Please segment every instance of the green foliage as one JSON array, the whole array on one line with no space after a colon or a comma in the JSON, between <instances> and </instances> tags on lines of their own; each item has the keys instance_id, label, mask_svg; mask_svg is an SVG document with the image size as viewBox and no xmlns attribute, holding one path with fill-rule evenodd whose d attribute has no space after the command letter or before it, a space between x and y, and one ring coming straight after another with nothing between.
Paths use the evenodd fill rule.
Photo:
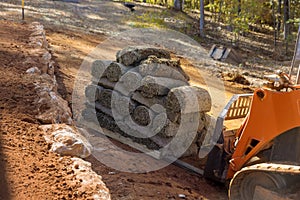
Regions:
<instances>
[{"instance_id":1,"label":"green foliage","mask_svg":"<svg viewBox=\"0 0 300 200\"><path fill-rule=\"evenodd\" d=\"M250 25L255 25L273 28L275 23L281 23L281 33L283 30L283 2L281 5L281 9L278 8L278 0L205 0L205 5L206 15L209 11L211 16L210 20L221 22L226 25L232 30L234 34L247 33L250 29ZM146 13L141 16L137 18L139 22L134 26L156 26L160 27L164 25L164 21L162 20L162 16L153 16L148 13ZM300 5L299 0L290 0L290 20L287 22L297 27L300 21ZM199 0L184 0L184 11L195 10L199 10ZM174 0L146 0L147 3L163 5L169 7L174 7ZM180 18L180 12L176 18ZM281 13L278 13L278 10L281 10ZM184 16L182 19L184 20ZM293 30L295 31L295 27Z\"/></svg>"},{"instance_id":2,"label":"green foliage","mask_svg":"<svg viewBox=\"0 0 300 200\"><path fill-rule=\"evenodd\" d=\"M287 21L287 23L294 24L299 24L300 22L300 18L294 18L296 19L291 19Z\"/></svg>"}]
</instances>

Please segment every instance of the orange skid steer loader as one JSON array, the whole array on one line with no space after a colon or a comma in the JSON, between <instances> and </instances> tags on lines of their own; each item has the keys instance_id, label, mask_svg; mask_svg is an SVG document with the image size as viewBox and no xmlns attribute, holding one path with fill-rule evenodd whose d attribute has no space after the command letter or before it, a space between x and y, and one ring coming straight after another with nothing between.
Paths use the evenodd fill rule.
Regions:
<instances>
[{"instance_id":1,"label":"orange skid steer loader","mask_svg":"<svg viewBox=\"0 0 300 200\"><path fill-rule=\"evenodd\" d=\"M230 182L228 195L230 200L252 200L300 199L300 84L300 64L297 73L297 77L294 84L291 78L295 61L300 60L300 43L298 38L292 66L289 75L282 72L275 76L268 77L270 81L268 89L261 88L256 90L252 95L235 95L221 113L217 120L215 131L216 136L222 132L221 136L216 138L215 145L208 155L207 161L204 172L204 176L211 179L223 182ZM237 119L238 118L244 118L243 122L239 129L233 133L227 131L223 131L223 124L225 120ZM300 27L298 33L299 38Z\"/></svg>"}]
</instances>

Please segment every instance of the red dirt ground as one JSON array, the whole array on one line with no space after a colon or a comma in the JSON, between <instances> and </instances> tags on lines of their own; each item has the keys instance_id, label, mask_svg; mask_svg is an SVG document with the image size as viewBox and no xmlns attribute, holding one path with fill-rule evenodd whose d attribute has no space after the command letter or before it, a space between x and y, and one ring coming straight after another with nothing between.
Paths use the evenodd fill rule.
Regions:
<instances>
[{"instance_id":1,"label":"red dirt ground","mask_svg":"<svg viewBox=\"0 0 300 200\"><path fill-rule=\"evenodd\" d=\"M28 52L27 46L27 42L30 33L27 25L5 21L0 21L0 113L0 193L0 200L18 199L22 200L29 199L86 199L88 193L79 193L77 189L77 180L74 179L74 172L67 167L71 162L69 157L60 158L59 156L53 153L49 152L49 146L44 140L42 132L38 130L39 123L34 117L36 109L33 103L36 96L34 89L33 80L24 72L31 67L23 64Z\"/></svg>"}]
</instances>

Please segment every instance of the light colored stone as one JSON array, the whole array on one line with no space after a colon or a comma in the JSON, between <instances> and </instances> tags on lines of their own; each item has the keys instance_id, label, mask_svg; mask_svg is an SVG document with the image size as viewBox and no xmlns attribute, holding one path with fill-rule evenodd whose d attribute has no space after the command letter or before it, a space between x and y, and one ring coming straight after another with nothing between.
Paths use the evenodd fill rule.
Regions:
<instances>
[{"instance_id":1,"label":"light colored stone","mask_svg":"<svg viewBox=\"0 0 300 200\"><path fill-rule=\"evenodd\" d=\"M83 193L91 191L96 191L95 193L91 195L88 199L101 200L110 200L111 198L109 190L106 186L104 182L102 181L102 177L93 171L90 163L79 158L72 158L70 159L74 162L73 163L70 167L74 172L75 176L77 180L80 180L80 185L78 189L79 191Z\"/></svg>"},{"instance_id":2,"label":"light colored stone","mask_svg":"<svg viewBox=\"0 0 300 200\"><path fill-rule=\"evenodd\" d=\"M48 48L48 43L46 39L46 35L44 30L44 26L38 22L32 22L29 27L32 29L32 33L30 34L29 41L29 45L35 48Z\"/></svg>"},{"instance_id":3,"label":"light colored stone","mask_svg":"<svg viewBox=\"0 0 300 200\"><path fill-rule=\"evenodd\" d=\"M37 59L40 67L38 68L41 70L42 74L46 74L48 73L49 65L50 62L52 57L48 50L45 48L34 48L29 50L30 54L31 55L36 57L39 59Z\"/></svg>"},{"instance_id":4,"label":"light colored stone","mask_svg":"<svg viewBox=\"0 0 300 200\"><path fill-rule=\"evenodd\" d=\"M72 117L72 113L69 107L68 102L61 97L57 93L57 85L55 77L50 77L47 73L42 75L32 75L35 82L34 84L37 95L37 98L35 99L35 103L37 106L38 113L36 117L39 121L45 124L59 123L63 123L72 124L73 122Z\"/></svg>"},{"instance_id":5,"label":"light colored stone","mask_svg":"<svg viewBox=\"0 0 300 200\"><path fill-rule=\"evenodd\" d=\"M54 92L50 91L51 92L45 90L38 92L38 97L37 101L38 109L39 114L36 117L39 121L45 124L49 124L62 123L72 124L73 122L72 117L72 113L68 105L68 102L63 99Z\"/></svg>"},{"instance_id":6,"label":"light colored stone","mask_svg":"<svg viewBox=\"0 0 300 200\"><path fill-rule=\"evenodd\" d=\"M26 73L31 74L41 74L41 71L36 67L32 67L28 69L27 68Z\"/></svg>"},{"instance_id":7,"label":"light colored stone","mask_svg":"<svg viewBox=\"0 0 300 200\"><path fill-rule=\"evenodd\" d=\"M46 141L46 142L51 144L51 149L49 150L65 156L67 155L70 156L74 156L84 158L90 156L92 147L89 142L85 139L75 127L72 127L65 124L57 124L53 125L43 125L39 127L40 129L44 131L44 137Z\"/></svg>"}]
</instances>

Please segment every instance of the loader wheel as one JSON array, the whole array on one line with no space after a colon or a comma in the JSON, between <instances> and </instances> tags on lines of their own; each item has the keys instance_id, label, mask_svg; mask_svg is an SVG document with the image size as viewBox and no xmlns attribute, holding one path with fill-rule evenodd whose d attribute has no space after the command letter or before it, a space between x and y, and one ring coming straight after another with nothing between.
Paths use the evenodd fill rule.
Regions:
<instances>
[{"instance_id":1,"label":"loader wheel","mask_svg":"<svg viewBox=\"0 0 300 200\"><path fill-rule=\"evenodd\" d=\"M255 192L256 186L259 186L272 191L277 191L285 187L286 187L286 182L284 178L284 177L279 174L276 174L268 172L257 172L253 171L251 172L247 172L237 173L231 181L230 183L229 194L229 199L232 200L253 200L254 198L253 199Z\"/></svg>"}]
</instances>

